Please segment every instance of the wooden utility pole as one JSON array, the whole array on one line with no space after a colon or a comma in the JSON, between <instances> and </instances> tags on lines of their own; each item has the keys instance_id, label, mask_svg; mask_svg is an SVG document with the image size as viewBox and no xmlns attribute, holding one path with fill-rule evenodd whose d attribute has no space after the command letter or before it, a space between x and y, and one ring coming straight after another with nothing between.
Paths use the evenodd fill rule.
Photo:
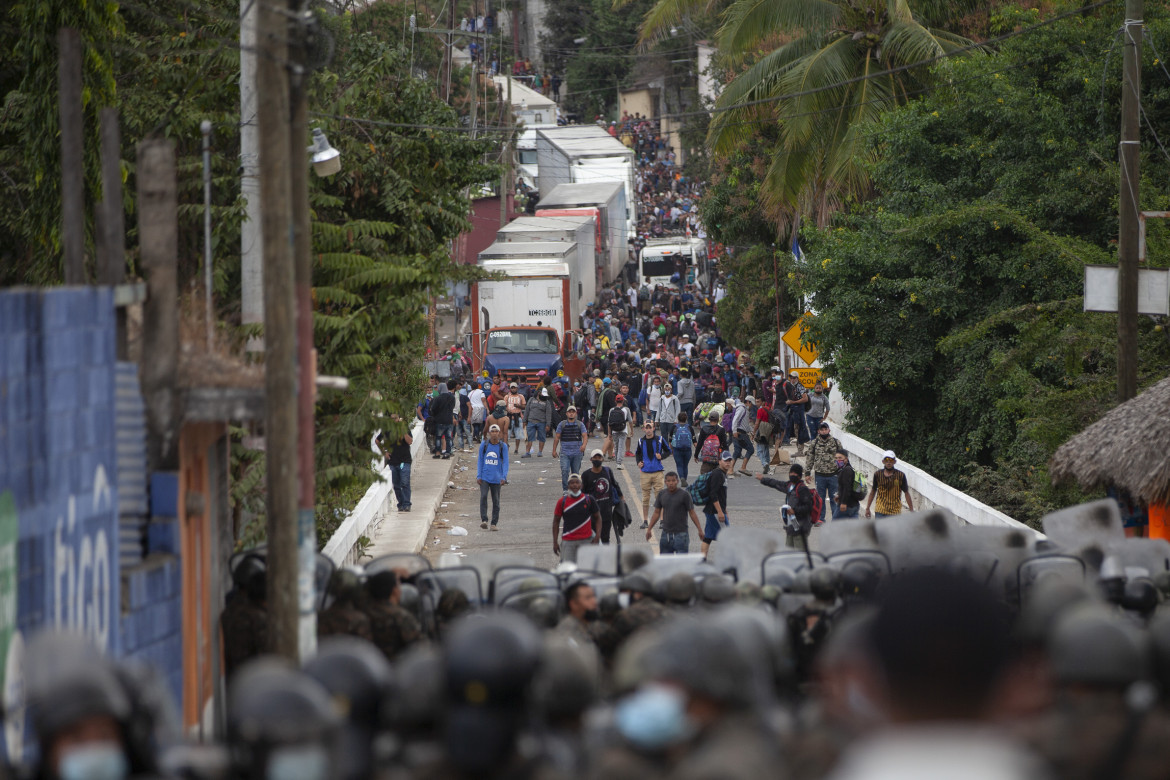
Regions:
<instances>
[{"instance_id":1,"label":"wooden utility pole","mask_svg":"<svg viewBox=\"0 0 1170 780\"><path fill-rule=\"evenodd\" d=\"M72 28L59 28L58 33L58 62L62 184L62 238L64 269L64 280L67 285L81 285L86 283L84 260L84 193L81 41L78 31Z\"/></svg>"},{"instance_id":2,"label":"wooden utility pole","mask_svg":"<svg viewBox=\"0 0 1170 780\"><path fill-rule=\"evenodd\" d=\"M170 140L151 138L139 144L137 152L137 198L140 256L148 287L148 296L143 305L143 339L141 369L141 383L147 415L148 439L148 464L151 470L175 470L178 466L178 423L176 389L179 350L177 257L178 253L177 183L174 145Z\"/></svg>"},{"instance_id":3,"label":"wooden utility pole","mask_svg":"<svg viewBox=\"0 0 1170 780\"><path fill-rule=\"evenodd\" d=\"M298 532L299 565L311 576L301 576L298 597L298 647L302 658L312 657L316 647L316 622L313 562L316 546L315 517L315 390L316 372L313 344L312 277L312 251L308 180L309 158L305 149L309 138L306 89L308 77L304 17L307 12L303 0L288 0L294 21L291 27L289 57L291 61L289 78L290 112L289 132L290 178L295 279L298 380L297 416L299 461Z\"/></svg>"},{"instance_id":4,"label":"wooden utility pole","mask_svg":"<svg viewBox=\"0 0 1170 780\"><path fill-rule=\"evenodd\" d=\"M298 592L297 391L294 271L291 228L289 132L288 39L289 27L286 14L272 3L258 3L256 78L263 268L266 400L265 430L267 482L267 587L270 651L294 661L298 660Z\"/></svg>"},{"instance_id":5,"label":"wooden utility pole","mask_svg":"<svg viewBox=\"0 0 1170 780\"><path fill-rule=\"evenodd\" d=\"M121 144L118 110L112 106L101 110L100 140L102 183L102 200L97 209L96 220L97 252L97 278L99 284L113 286L122 284L125 280L125 222L122 195ZM126 327L126 309L119 306L116 310L116 334L117 356L119 360L128 360L128 349Z\"/></svg>"},{"instance_id":6,"label":"wooden utility pole","mask_svg":"<svg viewBox=\"0 0 1170 780\"><path fill-rule=\"evenodd\" d=\"M1137 369L1138 271L1140 203L1139 197L1140 79L1143 0L1126 0L1125 7L1121 126L1119 150L1120 169L1118 308L1118 341L1117 380L1118 400L1124 402L1137 394Z\"/></svg>"}]
</instances>

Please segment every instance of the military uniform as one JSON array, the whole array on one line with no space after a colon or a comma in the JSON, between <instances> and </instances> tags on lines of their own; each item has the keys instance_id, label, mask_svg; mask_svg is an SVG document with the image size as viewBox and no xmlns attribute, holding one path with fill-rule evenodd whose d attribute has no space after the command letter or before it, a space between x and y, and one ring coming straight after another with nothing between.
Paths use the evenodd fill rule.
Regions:
<instances>
[{"instance_id":1,"label":"military uniform","mask_svg":"<svg viewBox=\"0 0 1170 780\"><path fill-rule=\"evenodd\" d=\"M407 647L418 641L422 635L421 627L416 618L400 606L386 602L382 603L370 602L365 607L365 613L369 620L372 641L385 655L391 661Z\"/></svg>"},{"instance_id":2,"label":"military uniform","mask_svg":"<svg viewBox=\"0 0 1170 780\"><path fill-rule=\"evenodd\" d=\"M613 623L613 631L619 644L640 628L659 622L667 616L667 609L651 597L643 597L618 614Z\"/></svg>"},{"instance_id":3,"label":"military uniform","mask_svg":"<svg viewBox=\"0 0 1170 780\"><path fill-rule=\"evenodd\" d=\"M229 677L246 661L268 652L268 617L265 609L242 596L231 599L221 615L221 626L223 634L223 647L225 674Z\"/></svg>"},{"instance_id":4,"label":"military uniform","mask_svg":"<svg viewBox=\"0 0 1170 780\"><path fill-rule=\"evenodd\" d=\"M335 635L349 635L372 641L371 621L369 617L363 612L347 602L339 600L318 614L317 631L319 639Z\"/></svg>"}]
</instances>

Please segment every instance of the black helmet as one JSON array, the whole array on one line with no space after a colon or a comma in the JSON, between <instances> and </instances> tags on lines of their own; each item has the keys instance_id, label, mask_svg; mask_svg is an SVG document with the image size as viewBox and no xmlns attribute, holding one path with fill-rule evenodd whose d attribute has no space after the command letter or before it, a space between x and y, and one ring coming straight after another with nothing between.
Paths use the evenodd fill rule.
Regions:
<instances>
[{"instance_id":1,"label":"black helmet","mask_svg":"<svg viewBox=\"0 0 1170 780\"><path fill-rule=\"evenodd\" d=\"M445 721L446 754L457 768L467 772L480 773L501 765L511 753L524 715L528 688L537 669L541 654L540 634L530 621L519 615L505 612L462 620L452 628L444 647L447 710Z\"/></svg>"},{"instance_id":2,"label":"black helmet","mask_svg":"<svg viewBox=\"0 0 1170 780\"><path fill-rule=\"evenodd\" d=\"M654 591L653 585L650 579L645 574L638 572L634 572L622 578L619 588L621 591L646 595L653 595Z\"/></svg>"},{"instance_id":3,"label":"black helmet","mask_svg":"<svg viewBox=\"0 0 1170 780\"><path fill-rule=\"evenodd\" d=\"M578 717L594 704L598 696L598 681L600 674L600 660L596 651L591 646L580 646L552 633L544 642L542 661L532 683L530 697L537 715L547 724L554 724Z\"/></svg>"},{"instance_id":4,"label":"black helmet","mask_svg":"<svg viewBox=\"0 0 1170 780\"><path fill-rule=\"evenodd\" d=\"M333 572L330 579L328 591L334 600L352 601L360 595L362 587L361 577L354 571L347 569L338 569Z\"/></svg>"},{"instance_id":5,"label":"black helmet","mask_svg":"<svg viewBox=\"0 0 1170 780\"><path fill-rule=\"evenodd\" d=\"M338 774L343 778L356 780L370 776L373 765L373 739L380 722L382 702L389 692L392 680L390 665L381 651L368 642L349 636L330 637L320 644L318 655L305 664L304 672L320 683L331 696L335 707L347 723L342 730Z\"/></svg>"},{"instance_id":6,"label":"black helmet","mask_svg":"<svg viewBox=\"0 0 1170 780\"><path fill-rule=\"evenodd\" d=\"M249 553L238 562L232 571L232 578L234 585L242 591L246 591L251 577L257 573L262 575L266 573L266 561L262 555L255 553Z\"/></svg>"},{"instance_id":7,"label":"black helmet","mask_svg":"<svg viewBox=\"0 0 1170 780\"><path fill-rule=\"evenodd\" d=\"M669 623L662 631L659 647L663 649L651 668L649 673L656 679L677 682L691 692L731 706L748 706L753 699L753 667L735 642L729 643L727 634L723 629L684 617Z\"/></svg>"},{"instance_id":8,"label":"black helmet","mask_svg":"<svg viewBox=\"0 0 1170 780\"><path fill-rule=\"evenodd\" d=\"M240 669L230 685L227 730L234 773L239 777L263 777L283 766L297 766L301 778L330 778L336 774L333 744L340 720L327 692L317 681L279 659L268 657L254 660Z\"/></svg>"},{"instance_id":9,"label":"black helmet","mask_svg":"<svg viewBox=\"0 0 1170 780\"><path fill-rule=\"evenodd\" d=\"M829 566L819 566L810 573L809 584L810 590L815 598L823 602L835 602L841 589L841 574L836 568Z\"/></svg>"},{"instance_id":10,"label":"black helmet","mask_svg":"<svg viewBox=\"0 0 1170 780\"><path fill-rule=\"evenodd\" d=\"M1110 686L1124 686L1147 677L1151 668L1151 656L1149 638L1138 627L1121 615L1102 604L1086 603L1068 609L1058 617L1049 638L1048 649L1053 676L1057 681L1065 683L1080 683Z\"/></svg>"},{"instance_id":11,"label":"black helmet","mask_svg":"<svg viewBox=\"0 0 1170 780\"><path fill-rule=\"evenodd\" d=\"M41 745L43 755L48 755L51 742L59 732L92 717L111 717L124 729L131 712L131 704L127 693L112 663L103 657L89 640L79 634L48 631L31 638L25 650L25 689L33 726Z\"/></svg>"},{"instance_id":12,"label":"black helmet","mask_svg":"<svg viewBox=\"0 0 1170 780\"><path fill-rule=\"evenodd\" d=\"M697 588L694 579L688 572L675 572L666 580L664 589L665 599L669 602L676 605L688 605L695 598Z\"/></svg>"},{"instance_id":13,"label":"black helmet","mask_svg":"<svg viewBox=\"0 0 1170 780\"><path fill-rule=\"evenodd\" d=\"M719 604L734 600L736 593L734 584L730 578L724 575L709 575L703 579L699 589L702 601L709 604Z\"/></svg>"},{"instance_id":14,"label":"black helmet","mask_svg":"<svg viewBox=\"0 0 1170 780\"><path fill-rule=\"evenodd\" d=\"M374 726L378 721L382 698L390 691L393 679L390 665L383 653L370 643L352 636L329 637L320 643L317 655L304 665L305 673L319 682L331 696L337 708L351 724Z\"/></svg>"},{"instance_id":15,"label":"black helmet","mask_svg":"<svg viewBox=\"0 0 1170 780\"><path fill-rule=\"evenodd\" d=\"M387 727L404 736L413 736L432 732L438 727L443 707L444 675L442 658L437 648L429 644L416 644L406 649L396 660L394 670L398 683L395 695L383 701L382 718Z\"/></svg>"}]
</instances>

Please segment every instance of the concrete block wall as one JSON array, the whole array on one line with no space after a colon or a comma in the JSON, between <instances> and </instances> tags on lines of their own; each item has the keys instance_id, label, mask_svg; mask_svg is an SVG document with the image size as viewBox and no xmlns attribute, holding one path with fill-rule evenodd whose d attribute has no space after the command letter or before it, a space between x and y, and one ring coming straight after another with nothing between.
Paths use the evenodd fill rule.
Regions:
<instances>
[{"instance_id":1,"label":"concrete block wall","mask_svg":"<svg viewBox=\"0 0 1170 780\"><path fill-rule=\"evenodd\" d=\"M0 291L0 676L17 675L25 637L48 626L81 630L111 656L140 653L157 661L164 676L181 669L177 559L152 572L127 577L129 591L123 599L120 561L115 420L115 326L112 288L15 289ZM3 741L6 758L18 762L24 753L28 733L14 726ZM18 706L19 702L8 700L19 687L15 680L3 679L4 707ZM141 609L130 609L131 625L124 626L123 603L141 605Z\"/></svg>"}]
</instances>

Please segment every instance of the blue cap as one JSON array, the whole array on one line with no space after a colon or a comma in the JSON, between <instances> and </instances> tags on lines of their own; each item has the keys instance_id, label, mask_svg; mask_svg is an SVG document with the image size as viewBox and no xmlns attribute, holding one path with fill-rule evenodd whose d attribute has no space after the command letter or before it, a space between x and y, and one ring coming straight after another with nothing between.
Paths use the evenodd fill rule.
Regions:
<instances>
[{"instance_id":1,"label":"blue cap","mask_svg":"<svg viewBox=\"0 0 1170 780\"><path fill-rule=\"evenodd\" d=\"M732 453L729 451L723 451L720 456L721 461L730 461L734 460Z\"/></svg>"},{"instance_id":2,"label":"blue cap","mask_svg":"<svg viewBox=\"0 0 1170 780\"><path fill-rule=\"evenodd\" d=\"M611 378L607 377L603 379L603 384L607 385L611 383Z\"/></svg>"}]
</instances>

